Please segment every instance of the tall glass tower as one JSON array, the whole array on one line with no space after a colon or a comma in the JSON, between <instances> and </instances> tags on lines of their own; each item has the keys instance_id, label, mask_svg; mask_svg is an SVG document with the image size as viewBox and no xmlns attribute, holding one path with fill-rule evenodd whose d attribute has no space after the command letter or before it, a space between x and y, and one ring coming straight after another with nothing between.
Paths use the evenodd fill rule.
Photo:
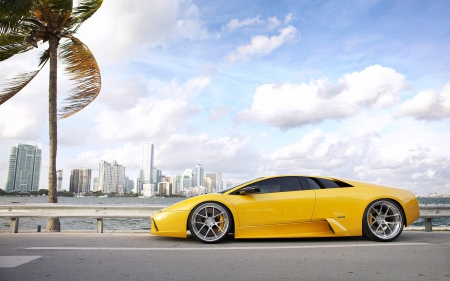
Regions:
<instances>
[{"instance_id":1,"label":"tall glass tower","mask_svg":"<svg viewBox=\"0 0 450 281\"><path fill-rule=\"evenodd\" d=\"M199 164L197 164L194 170L195 186L196 187L204 187L204 171L203 167Z\"/></svg>"},{"instance_id":2,"label":"tall glass tower","mask_svg":"<svg viewBox=\"0 0 450 281\"><path fill-rule=\"evenodd\" d=\"M154 168L153 164L154 158L154 147L153 143L149 142L146 142L142 143L142 159L140 172L141 184L154 184L153 175L153 168Z\"/></svg>"},{"instance_id":3,"label":"tall glass tower","mask_svg":"<svg viewBox=\"0 0 450 281\"><path fill-rule=\"evenodd\" d=\"M6 192L17 191L23 192L34 191L38 191L39 187L39 182L41 162L41 150L36 146L24 144L17 144L17 146L11 148L7 180L5 188Z\"/></svg>"}]
</instances>

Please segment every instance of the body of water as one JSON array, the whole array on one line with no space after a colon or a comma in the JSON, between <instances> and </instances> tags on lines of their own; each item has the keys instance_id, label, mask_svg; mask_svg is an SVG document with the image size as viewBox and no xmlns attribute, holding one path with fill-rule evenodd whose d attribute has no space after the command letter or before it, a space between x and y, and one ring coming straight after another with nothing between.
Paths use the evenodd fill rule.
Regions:
<instances>
[{"instance_id":1,"label":"body of water","mask_svg":"<svg viewBox=\"0 0 450 281\"><path fill-rule=\"evenodd\" d=\"M185 199L186 198L151 198L119 197L103 198L95 197L58 197L58 203L65 204L83 205L102 204L112 204L163 205L170 205ZM122 219L104 219L104 231L124 231L128 230L135 231L150 231L150 218L140 219L133 219L126 218ZM60 220L62 230L87 230L96 231L96 219L70 218L64 218ZM45 231L46 223L46 219L20 218L20 224L19 231L35 231L38 225L42 225L42 230ZM9 202L28 203L48 203L48 197L0 197L0 206ZM450 198L418 198L420 204L450 204ZM450 219L432 219L433 226L439 226L450 227ZM10 227L10 219L2 219L0 221L0 231L8 231ZM424 219L419 219L411 225L414 226L424 226Z\"/></svg>"}]
</instances>

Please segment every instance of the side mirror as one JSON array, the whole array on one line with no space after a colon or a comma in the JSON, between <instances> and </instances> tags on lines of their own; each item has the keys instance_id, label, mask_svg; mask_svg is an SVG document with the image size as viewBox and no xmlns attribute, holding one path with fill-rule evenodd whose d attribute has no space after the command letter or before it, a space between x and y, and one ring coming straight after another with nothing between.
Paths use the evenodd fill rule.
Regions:
<instances>
[{"instance_id":1,"label":"side mirror","mask_svg":"<svg viewBox=\"0 0 450 281\"><path fill-rule=\"evenodd\" d=\"M239 190L239 194L241 195L245 195L249 194L258 193L260 192L260 188L257 186L248 186L250 187L245 187Z\"/></svg>"}]
</instances>

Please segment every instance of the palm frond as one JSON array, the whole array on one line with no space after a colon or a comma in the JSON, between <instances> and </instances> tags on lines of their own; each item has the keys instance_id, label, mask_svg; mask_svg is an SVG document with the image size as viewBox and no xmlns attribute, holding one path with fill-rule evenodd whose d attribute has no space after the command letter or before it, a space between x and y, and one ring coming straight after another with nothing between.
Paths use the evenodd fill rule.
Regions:
<instances>
[{"instance_id":1,"label":"palm frond","mask_svg":"<svg viewBox=\"0 0 450 281\"><path fill-rule=\"evenodd\" d=\"M75 32L78 28L79 28L81 24L92 16L101 6L103 2L103 0L82 0L77 7L75 7L72 15L73 15L71 22L72 27Z\"/></svg>"},{"instance_id":2,"label":"palm frond","mask_svg":"<svg viewBox=\"0 0 450 281\"><path fill-rule=\"evenodd\" d=\"M33 48L27 44L23 44L24 36L15 34L0 34L0 61L3 61L13 56L14 55L25 52Z\"/></svg>"},{"instance_id":3,"label":"palm frond","mask_svg":"<svg viewBox=\"0 0 450 281\"><path fill-rule=\"evenodd\" d=\"M71 12L72 12L73 6L73 0L47 0L46 3L48 3L48 7L50 8L54 11L58 10L64 12L64 13Z\"/></svg>"},{"instance_id":4,"label":"palm frond","mask_svg":"<svg viewBox=\"0 0 450 281\"><path fill-rule=\"evenodd\" d=\"M60 44L61 51L59 55L61 61L67 65L65 70L68 75L72 77L69 79L75 81L75 87L70 92L70 96L64 101L70 105L68 105L62 108L59 112L60 119L68 117L76 113L84 108L92 102L97 97L100 92L101 86L101 79L100 70L96 61L93 55L87 46L78 39L74 37L70 37L70 40L61 45Z\"/></svg>"},{"instance_id":5,"label":"palm frond","mask_svg":"<svg viewBox=\"0 0 450 281\"><path fill-rule=\"evenodd\" d=\"M62 29L65 26L69 19L72 13L73 5L73 0L48 0L45 2L44 11L45 11L47 15L56 26L52 26L55 28L58 27ZM48 13L48 11L49 10L52 12Z\"/></svg>"},{"instance_id":6,"label":"palm frond","mask_svg":"<svg viewBox=\"0 0 450 281\"><path fill-rule=\"evenodd\" d=\"M29 15L34 8L36 0L0 0L0 33L5 33L16 29L20 24L20 19L21 19Z\"/></svg>"},{"instance_id":7,"label":"palm frond","mask_svg":"<svg viewBox=\"0 0 450 281\"><path fill-rule=\"evenodd\" d=\"M41 68L35 71L23 73L17 75L12 78L7 80L0 84L0 105L6 102L7 101L23 89L39 72L42 68L41 66Z\"/></svg>"}]
</instances>

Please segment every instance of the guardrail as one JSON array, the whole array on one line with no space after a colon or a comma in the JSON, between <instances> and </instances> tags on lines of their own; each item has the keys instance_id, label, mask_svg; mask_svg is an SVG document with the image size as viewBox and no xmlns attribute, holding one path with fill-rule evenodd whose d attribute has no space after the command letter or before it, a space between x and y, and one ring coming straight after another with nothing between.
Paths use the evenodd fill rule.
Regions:
<instances>
[{"instance_id":1,"label":"guardrail","mask_svg":"<svg viewBox=\"0 0 450 281\"><path fill-rule=\"evenodd\" d=\"M69 205L46 203L40 204L24 204L0 205L0 218L11 218L10 233L17 233L19 228L19 222L20 218L93 218L97 220L97 233L103 233L103 218L149 218L152 214L167 206L133 205L107 205L103 204L87 205ZM425 232L432 232L432 219L439 218L450 218L450 204L440 205L428 204L426 205L420 204L420 218L425 219Z\"/></svg>"},{"instance_id":2,"label":"guardrail","mask_svg":"<svg viewBox=\"0 0 450 281\"><path fill-rule=\"evenodd\" d=\"M435 204L421 204L419 205L420 209L420 218L423 218L425 222L425 232L432 232L432 219L439 218L450 218L450 204L443 204L439 205Z\"/></svg>"},{"instance_id":3,"label":"guardrail","mask_svg":"<svg viewBox=\"0 0 450 281\"><path fill-rule=\"evenodd\" d=\"M10 231L12 233L17 233L18 231L20 218L93 218L97 220L97 233L103 233L103 218L148 218L153 214L167 206L133 205L107 205L103 204L87 205L65 205L57 203L43 203L41 204L24 204L0 205L0 218L11 218Z\"/></svg>"}]
</instances>

